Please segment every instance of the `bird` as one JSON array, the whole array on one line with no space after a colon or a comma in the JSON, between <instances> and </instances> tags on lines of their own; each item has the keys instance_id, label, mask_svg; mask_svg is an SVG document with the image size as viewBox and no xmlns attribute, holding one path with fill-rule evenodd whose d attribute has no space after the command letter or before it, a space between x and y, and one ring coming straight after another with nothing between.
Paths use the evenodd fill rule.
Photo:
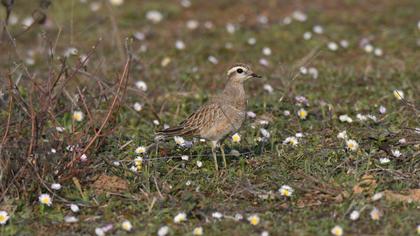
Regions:
<instances>
[{"instance_id":1,"label":"bird","mask_svg":"<svg viewBox=\"0 0 420 236\"><path fill-rule=\"evenodd\" d=\"M155 140L163 140L169 137L173 137L177 136L184 137L192 137L201 138L210 141L216 171L218 171L218 164L216 152L216 148L220 143L220 149L223 159L224 166L227 166L223 143L224 139L230 134L237 132L241 127L246 117L246 110L247 100L244 87L244 83L250 79L255 78L261 78L261 76L253 72L250 66L242 63L236 63L227 70L225 87L221 93L215 96L182 121L179 125L165 129L156 132Z\"/></svg>"}]
</instances>

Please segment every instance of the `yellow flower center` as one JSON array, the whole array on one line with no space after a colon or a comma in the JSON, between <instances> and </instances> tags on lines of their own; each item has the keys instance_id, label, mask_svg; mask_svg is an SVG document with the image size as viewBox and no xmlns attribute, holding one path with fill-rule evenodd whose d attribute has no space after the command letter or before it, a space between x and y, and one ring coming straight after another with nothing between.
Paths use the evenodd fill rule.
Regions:
<instances>
[{"instance_id":1,"label":"yellow flower center","mask_svg":"<svg viewBox=\"0 0 420 236\"><path fill-rule=\"evenodd\" d=\"M0 222L2 222L6 221L6 216L2 215L0 215Z\"/></svg>"},{"instance_id":2,"label":"yellow flower center","mask_svg":"<svg viewBox=\"0 0 420 236\"><path fill-rule=\"evenodd\" d=\"M232 136L232 141L236 143L240 142L241 138L238 134L236 134Z\"/></svg>"},{"instance_id":3,"label":"yellow flower center","mask_svg":"<svg viewBox=\"0 0 420 236\"><path fill-rule=\"evenodd\" d=\"M250 223L253 225L257 225L259 223L259 219L257 217L253 217L250 219Z\"/></svg>"},{"instance_id":4,"label":"yellow flower center","mask_svg":"<svg viewBox=\"0 0 420 236\"><path fill-rule=\"evenodd\" d=\"M49 203L49 199L47 197L43 197L41 200L42 203L44 204L48 204Z\"/></svg>"}]
</instances>

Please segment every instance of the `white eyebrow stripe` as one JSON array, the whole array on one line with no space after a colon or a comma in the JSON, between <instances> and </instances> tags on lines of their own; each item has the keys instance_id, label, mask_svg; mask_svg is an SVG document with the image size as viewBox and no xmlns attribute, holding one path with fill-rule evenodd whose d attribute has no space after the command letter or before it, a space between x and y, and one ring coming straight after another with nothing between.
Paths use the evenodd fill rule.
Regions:
<instances>
[{"instance_id":1,"label":"white eyebrow stripe","mask_svg":"<svg viewBox=\"0 0 420 236\"><path fill-rule=\"evenodd\" d=\"M244 71L248 70L242 66L236 66L234 67L229 70L228 69L227 75L229 75L234 72L238 69L242 69Z\"/></svg>"}]
</instances>

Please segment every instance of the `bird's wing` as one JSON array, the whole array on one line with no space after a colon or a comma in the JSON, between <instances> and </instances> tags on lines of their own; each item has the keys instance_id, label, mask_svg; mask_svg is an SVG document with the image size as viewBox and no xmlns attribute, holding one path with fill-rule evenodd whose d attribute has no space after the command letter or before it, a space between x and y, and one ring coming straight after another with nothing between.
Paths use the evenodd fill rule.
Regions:
<instances>
[{"instance_id":1,"label":"bird's wing","mask_svg":"<svg viewBox=\"0 0 420 236\"><path fill-rule=\"evenodd\" d=\"M177 126L160 131L157 133L166 136L199 136L201 130L211 127L218 119L224 115L221 109L219 104L215 103L209 103L205 104L183 121Z\"/></svg>"}]
</instances>

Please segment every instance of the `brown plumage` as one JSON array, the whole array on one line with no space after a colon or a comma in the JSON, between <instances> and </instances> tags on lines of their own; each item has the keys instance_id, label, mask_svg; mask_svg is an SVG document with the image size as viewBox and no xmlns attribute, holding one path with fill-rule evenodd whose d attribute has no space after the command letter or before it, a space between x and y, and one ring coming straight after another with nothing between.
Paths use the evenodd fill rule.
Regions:
<instances>
[{"instance_id":1,"label":"brown plumage","mask_svg":"<svg viewBox=\"0 0 420 236\"><path fill-rule=\"evenodd\" d=\"M259 78L261 77L252 72L249 66L242 64L236 64L229 69L227 74L228 80L222 93L212 99L201 107L178 125L174 127L157 132L157 139L161 139L167 137L179 136L186 137L198 137L211 141L212 145L212 151L215 161L216 169L218 169L215 148L218 142L223 139L228 135L236 131L241 127L246 115L246 97L243 83L250 78ZM225 154L224 156L223 145L221 148L224 163L226 166Z\"/></svg>"}]
</instances>

